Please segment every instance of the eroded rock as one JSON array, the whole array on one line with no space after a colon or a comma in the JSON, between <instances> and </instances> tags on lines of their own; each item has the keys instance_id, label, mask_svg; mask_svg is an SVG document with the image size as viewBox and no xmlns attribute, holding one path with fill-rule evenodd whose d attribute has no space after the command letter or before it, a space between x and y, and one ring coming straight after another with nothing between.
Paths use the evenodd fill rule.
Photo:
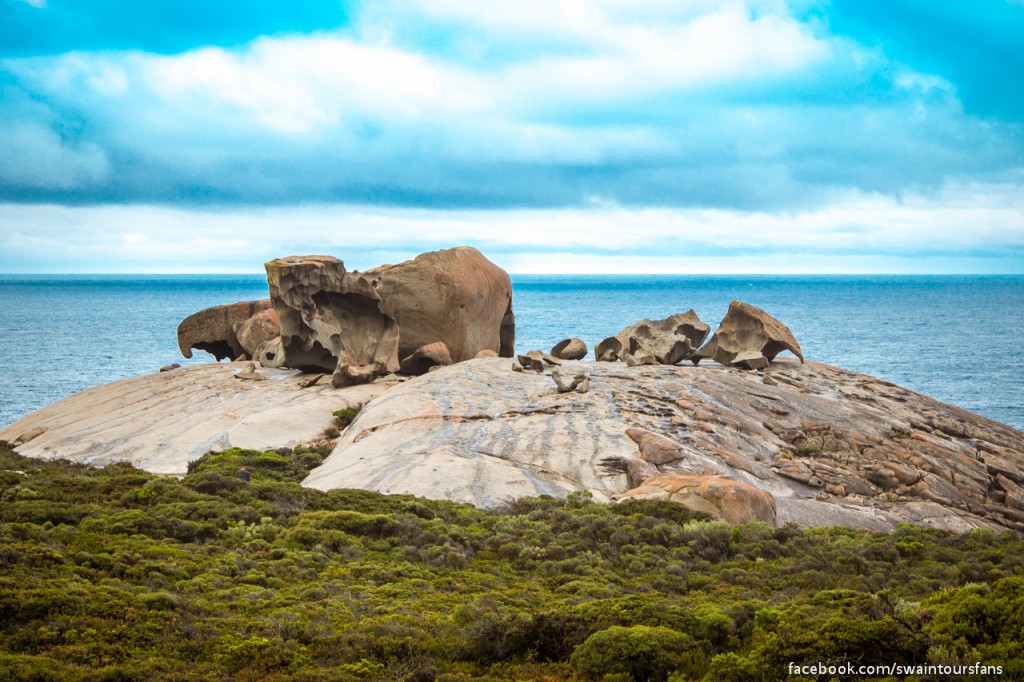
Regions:
<instances>
[{"instance_id":1,"label":"eroded rock","mask_svg":"<svg viewBox=\"0 0 1024 682\"><path fill-rule=\"evenodd\" d=\"M614 336L603 340L595 348L595 355L600 361L626 360L628 355L636 357L641 353L649 353L657 363L672 365L687 359L700 347L711 329L701 320L692 309L684 313L672 315L662 320L650 320L646 318L627 327ZM647 364L640 361L635 364Z\"/></svg>"},{"instance_id":2,"label":"eroded rock","mask_svg":"<svg viewBox=\"0 0 1024 682\"><path fill-rule=\"evenodd\" d=\"M411 260L395 265L383 265L365 272L379 294L381 310L396 321L399 331L398 358L410 357L417 349L439 341L445 344L454 363L472 359L482 350L493 350L503 357L512 357L514 353L515 323L512 307L511 281L507 273L470 246L424 253Z\"/></svg>"},{"instance_id":3,"label":"eroded rock","mask_svg":"<svg viewBox=\"0 0 1024 682\"><path fill-rule=\"evenodd\" d=\"M238 342L245 354L252 358L257 360L260 350L271 340L280 336L280 326L277 313L272 307L254 314L246 320L235 324L233 330Z\"/></svg>"},{"instance_id":4,"label":"eroded rock","mask_svg":"<svg viewBox=\"0 0 1024 682\"><path fill-rule=\"evenodd\" d=\"M551 350L550 355L555 358L565 360L580 360L587 356L588 350L586 343L580 339L576 338L568 338L555 345Z\"/></svg>"},{"instance_id":5,"label":"eroded rock","mask_svg":"<svg viewBox=\"0 0 1024 682\"><path fill-rule=\"evenodd\" d=\"M454 364L447 346L442 342L438 341L419 348L401 361L400 368L401 373L412 376L418 376L426 373L435 367Z\"/></svg>"},{"instance_id":6,"label":"eroded rock","mask_svg":"<svg viewBox=\"0 0 1024 682\"><path fill-rule=\"evenodd\" d=\"M571 392L586 393L589 389L589 374L585 372L578 372L570 374L554 370L551 375L556 385L556 389L558 393L567 393Z\"/></svg>"},{"instance_id":7,"label":"eroded rock","mask_svg":"<svg viewBox=\"0 0 1024 682\"><path fill-rule=\"evenodd\" d=\"M213 355L218 360L235 358L243 354L248 354L236 335L235 329L256 315L271 308L273 303L268 299L256 301L249 301L213 307L202 310L184 319L178 326L177 333L179 349L184 357L191 358L193 350L205 351Z\"/></svg>"},{"instance_id":8,"label":"eroded rock","mask_svg":"<svg viewBox=\"0 0 1024 682\"><path fill-rule=\"evenodd\" d=\"M347 271L341 260L328 256L294 256L267 262L266 269L271 299L279 317L285 366L312 372L333 372L335 385L362 383L368 377L397 371L399 329L395 319L384 311L380 295L367 276Z\"/></svg>"},{"instance_id":9,"label":"eroded rock","mask_svg":"<svg viewBox=\"0 0 1024 682\"><path fill-rule=\"evenodd\" d=\"M696 364L703 359L711 359L722 364L761 370L769 365L781 351L788 350L803 362L804 358L799 344L787 327L762 309L733 299L726 315L710 340L689 358Z\"/></svg>"}]
</instances>

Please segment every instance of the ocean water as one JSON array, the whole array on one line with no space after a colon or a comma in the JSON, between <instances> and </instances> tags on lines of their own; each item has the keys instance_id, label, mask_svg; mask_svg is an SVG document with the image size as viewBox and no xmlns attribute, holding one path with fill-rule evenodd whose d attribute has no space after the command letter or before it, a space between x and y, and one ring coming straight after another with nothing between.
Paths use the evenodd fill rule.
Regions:
<instances>
[{"instance_id":1,"label":"ocean water","mask_svg":"<svg viewBox=\"0 0 1024 682\"><path fill-rule=\"evenodd\" d=\"M1024 430L1024 276L513 276L518 350L544 349L569 336L581 337L592 347L599 340L644 317L655 319L692 308L714 329L734 298L763 308L788 325L801 344L806 357L871 374ZM0 426L11 423L23 415L84 388L153 371L165 364L212 361L212 357L198 351L191 362L179 356L175 332L179 320L207 306L267 297L265 279L255 276L0 276Z\"/></svg>"}]
</instances>

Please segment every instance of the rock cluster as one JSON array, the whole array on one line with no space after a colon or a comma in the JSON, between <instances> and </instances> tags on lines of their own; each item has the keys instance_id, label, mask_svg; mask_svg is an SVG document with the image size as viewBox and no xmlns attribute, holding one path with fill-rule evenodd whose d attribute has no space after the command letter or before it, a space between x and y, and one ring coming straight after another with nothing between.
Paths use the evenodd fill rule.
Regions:
<instances>
[{"instance_id":1,"label":"rock cluster","mask_svg":"<svg viewBox=\"0 0 1024 682\"><path fill-rule=\"evenodd\" d=\"M595 357L600 361L625 361L630 364L651 364L656 363L672 365L687 359L702 345L710 330L692 309L685 313L673 315L663 320L652 321L646 318L627 327L614 336L602 340L595 348Z\"/></svg>"},{"instance_id":2,"label":"rock cluster","mask_svg":"<svg viewBox=\"0 0 1024 682\"><path fill-rule=\"evenodd\" d=\"M252 359L269 368L296 368L304 371L332 373L335 387L364 383L391 372L419 375L434 367L467 360L486 353L512 358L516 334L509 275L473 248L462 247L423 254L398 265L384 265L362 273L347 270L342 261L330 256L293 256L266 263L270 299L215 307L201 311L183 321L178 329L179 345L184 356L191 357L191 349L208 350L218 359Z\"/></svg>"}]
</instances>

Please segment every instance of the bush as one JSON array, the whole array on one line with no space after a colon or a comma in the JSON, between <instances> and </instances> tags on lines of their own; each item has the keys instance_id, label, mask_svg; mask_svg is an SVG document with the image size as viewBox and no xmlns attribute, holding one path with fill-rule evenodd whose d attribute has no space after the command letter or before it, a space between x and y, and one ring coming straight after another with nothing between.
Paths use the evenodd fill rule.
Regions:
<instances>
[{"instance_id":1,"label":"bush","mask_svg":"<svg viewBox=\"0 0 1024 682\"><path fill-rule=\"evenodd\" d=\"M629 627L614 626L593 634L574 651L571 657L572 667L586 679L598 680L607 675L626 675L635 682L660 681L666 680L669 674L684 664L684 655L696 646L694 640L687 635L664 627L635 626Z\"/></svg>"}]
</instances>

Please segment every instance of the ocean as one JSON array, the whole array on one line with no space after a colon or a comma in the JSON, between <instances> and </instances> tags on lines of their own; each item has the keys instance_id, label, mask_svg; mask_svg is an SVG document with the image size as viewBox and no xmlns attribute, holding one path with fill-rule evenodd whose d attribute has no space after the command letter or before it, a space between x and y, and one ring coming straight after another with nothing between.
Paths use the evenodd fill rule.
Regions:
<instances>
[{"instance_id":1,"label":"ocean","mask_svg":"<svg viewBox=\"0 0 1024 682\"><path fill-rule=\"evenodd\" d=\"M569 335L584 339L589 346L644 317L656 319L693 308L713 330L734 298L759 306L788 325L802 346L805 357L873 375L1024 430L1024 276L564 276L513 276L518 351L549 348ZM258 276L0 276L0 425L6 425L36 409L91 386L155 371L164 364L212 361L212 357L198 351L191 361L180 357L175 332L180 319L208 306L267 297L265 278Z\"/></svg>"}]
</instances>

